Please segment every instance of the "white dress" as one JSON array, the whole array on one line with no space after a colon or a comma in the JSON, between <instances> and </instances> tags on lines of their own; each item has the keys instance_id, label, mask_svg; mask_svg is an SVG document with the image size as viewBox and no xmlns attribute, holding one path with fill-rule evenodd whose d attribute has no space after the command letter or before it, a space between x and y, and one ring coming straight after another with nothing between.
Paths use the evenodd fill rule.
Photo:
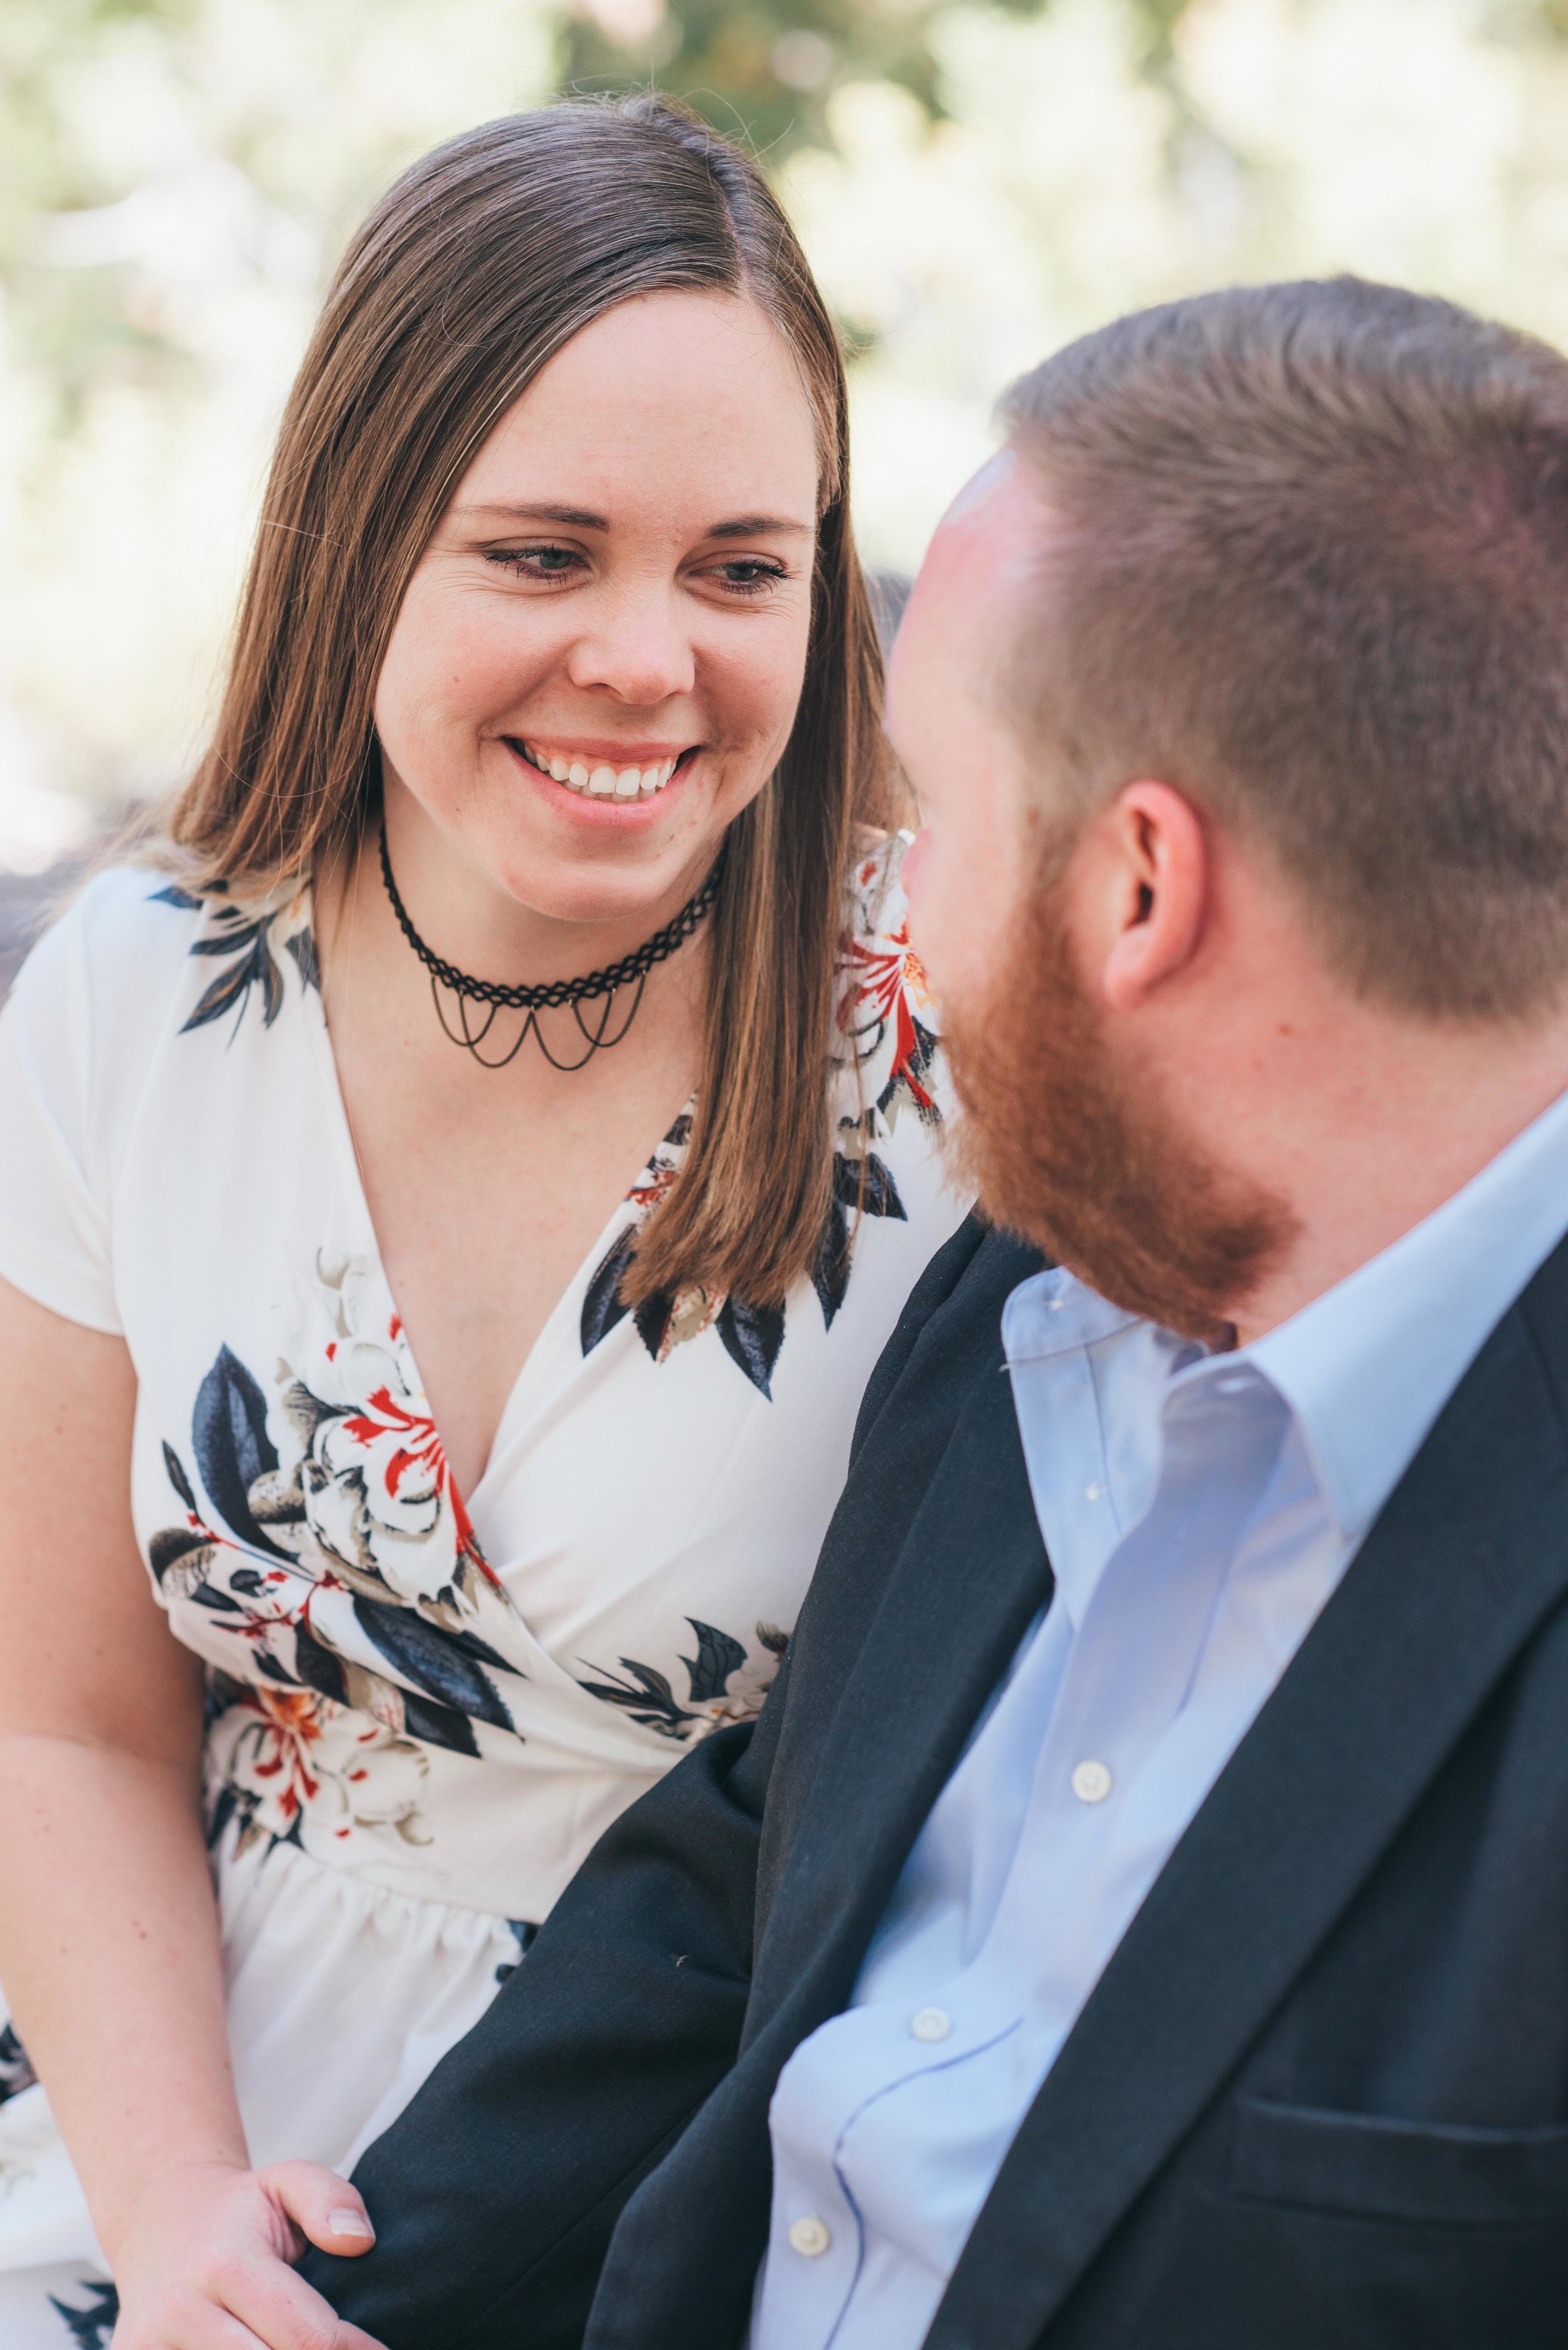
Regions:
<instances>
[{"instance_id":1,"label":"white dress","mask_svg":"<svg viewBox=\"0 0 1568 2350\"><path fill-rule=\"evenodd\" d=\"M695 1290L628 1311L618 1295L628 1240L679 1167L686 1121L659 1143L556 1308L518 1376L478 1486L457 1493L382 1267L347 1126L318 990L307 894L196 899L146 868L99 877L32 953L0 1018L0 1275L66 1317L126 1337L139 1378L131 1485L136 1534L173 1633L208 1665L207 1774L234 2066L254 2160L309 2157L346 2172L478 2017L599 1833L716 1723L754 1712L773 1676L839 1490L862 1388L919 1271L963 1215L938 1154L941 1052L919 965L907 948L898 839L863 857L851 878L843 954L834 1208L815 1271L775 1311ZM72 2170L22 2047L0 2035L0 2344L4 2350L104 2350L114 2298Z\"/></svg>"}]
</instances>

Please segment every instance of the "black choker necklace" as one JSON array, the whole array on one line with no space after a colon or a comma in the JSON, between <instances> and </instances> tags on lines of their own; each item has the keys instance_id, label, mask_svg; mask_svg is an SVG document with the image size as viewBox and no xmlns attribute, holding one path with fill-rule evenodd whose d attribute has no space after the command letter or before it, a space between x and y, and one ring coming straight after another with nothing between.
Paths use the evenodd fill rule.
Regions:
<instances>
[{"instance_id":1,"label":"black choker necklace","mask_svg":"<svg viewBox=\"0 0 1568 2350\"><path fill-rule=\"evenodd\" d=\"M639 1007L649 972L673 953L697 930L715 903L722 876L722 851L702 886L674 918L635 951L607 967L575 979L534 985L503 985L466 974L434 953L418 934L399 893L391 869L384 826L379 836L380 871L389 900L406 941L430 972L432 998L444 1033L488 1069L508 1066L532 1031L545 1058L556 1068L568 1073L583 1067L596 1052L614 1046L625 1037ZM540 1011L569 1008L585 1045L579 1058L562 1061L551 1051L537 1020ZM488 1057L481 1051L499 1011L505 1007L526 1014L512 1046L499 1056ZM628 1008L612 1033L608 1025L617 993L628 987L635 990ZM456 997L459 1029L452 1027L442 998L443 988ZM471 1025L469 1003L486 1006L482 1024ZM582 1005L602 1001L602 1011L586 1018Z\"/></svg>"}]
</instances>

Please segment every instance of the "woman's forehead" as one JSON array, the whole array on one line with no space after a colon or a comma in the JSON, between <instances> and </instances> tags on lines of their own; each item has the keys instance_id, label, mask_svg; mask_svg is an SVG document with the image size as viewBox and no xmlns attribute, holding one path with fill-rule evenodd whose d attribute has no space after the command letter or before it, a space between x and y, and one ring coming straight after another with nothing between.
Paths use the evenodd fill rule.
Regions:
<instances>
[{"instance_id":1,"label":"woman's forehead","mask_svg":"<svg viewBox=\"0 0 1568 2350\"><path fill-rule=\"evenodd\" d=\"M453 506L552 504L617 525L634 512L695 503L713 509L712 517L763 515L809 527L814 521L818 465L814 414L794 352L756 304L719 292L676 290L634 298L607 311L579 331L546 363L491 433L460 487Z\"/></svg>"}]
</instances>

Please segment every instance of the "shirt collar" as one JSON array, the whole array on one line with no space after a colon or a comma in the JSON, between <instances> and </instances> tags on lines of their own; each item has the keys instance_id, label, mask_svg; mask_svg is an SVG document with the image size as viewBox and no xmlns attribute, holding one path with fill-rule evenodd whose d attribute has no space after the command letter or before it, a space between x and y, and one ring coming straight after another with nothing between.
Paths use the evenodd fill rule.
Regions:
<instances>
[{"instance_id":1,"label":"shirt collar","mask_svg":"<svg viewBox=\"0 0 1568 2350\"><path fill-rule=\"evenodd\" d=\"M1561 1096L1464 1187L1385 1251L1230 1360L1250 1360L1280 1393L1297 1419L1339 1532L1347 1542L1359 1542L1375 1520L1488 1335L1568 1229L1568 1095Z\"/></svg>"}]
</instances>

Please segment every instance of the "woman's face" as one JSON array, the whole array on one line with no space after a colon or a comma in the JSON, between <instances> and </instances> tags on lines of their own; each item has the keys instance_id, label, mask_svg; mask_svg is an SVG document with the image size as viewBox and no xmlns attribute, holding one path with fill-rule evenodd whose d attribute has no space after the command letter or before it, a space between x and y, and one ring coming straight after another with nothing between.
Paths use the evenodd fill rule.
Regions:
<instances>
[{"instance_id":1,"label":"woman's face","mask_svg":"<svg viewBox=\"0 0 1568 2350\"><path fill-rule=\"evenodd\" d=\"M583 329L543 369L481 449L412 577L379 678L374 711L389 793L405 786L463 867L523 905L561 920L611 920L681 898L711 859L724 829L766 782L788 739L802 688L809 627L818 473L812 415L793 354L759 308L740 299L674 290L627 301Z\"/></svg>"}]
</instances>

